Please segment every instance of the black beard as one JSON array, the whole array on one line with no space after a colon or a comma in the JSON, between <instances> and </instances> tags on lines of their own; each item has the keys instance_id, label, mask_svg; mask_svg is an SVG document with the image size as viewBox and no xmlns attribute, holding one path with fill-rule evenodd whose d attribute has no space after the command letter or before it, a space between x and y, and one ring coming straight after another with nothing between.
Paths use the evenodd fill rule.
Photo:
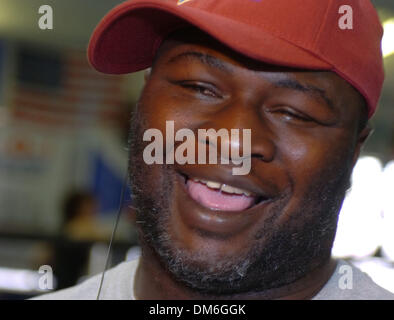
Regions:
<instances>
[{"instance_id":1,"label":"black beard","mask_svg":"<svg viewBox=\"0 0 394 320\"><path fill-rule=\"evenodd\" d=\"M245 293L260 292L290 284L306 275L329 259L336 231L338 215L350 180L351 170L351 162L350 153L332 159L330 168L324 168L315 174L316 178L296 212L290 214L291 218L286 224L277 226L276 221L280 216L290 194L284 196L270 212L264 226L255 236L255 241L245 253L236 257L230 257L212 266L202 258L176 246L171 238L169 222L171 214L174 168L169 165L155 165L156 172L160 172L159 177L152 175L153 168L145 164L142 157L144 146L142 138L145 129L144 120L138 111L132 117L129 143L130 149L129 169L132 194L141 241L149 246L158 256L162 266L167 269L175 280L200 293L219 296Z\"/></svg>"}]
</instances>

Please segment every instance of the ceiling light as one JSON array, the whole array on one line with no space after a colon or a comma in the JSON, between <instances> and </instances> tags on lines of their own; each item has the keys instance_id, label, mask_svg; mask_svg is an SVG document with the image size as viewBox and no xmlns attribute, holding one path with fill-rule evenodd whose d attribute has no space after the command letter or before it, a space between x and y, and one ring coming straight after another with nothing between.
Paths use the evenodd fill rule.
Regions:
<instances>
[{"instance_id":1,"label":"ceiling light","mask_svg":"<svg viewBox=\"0 0 394 320\"><path fill-rule=\"evenodd\" d=\"M384 33L384 35L382 41L382 46L383 56L386 57L390 56L390 55L394 54L394 19L390 19L383 23Z\"/></svg>"}]
</instances>

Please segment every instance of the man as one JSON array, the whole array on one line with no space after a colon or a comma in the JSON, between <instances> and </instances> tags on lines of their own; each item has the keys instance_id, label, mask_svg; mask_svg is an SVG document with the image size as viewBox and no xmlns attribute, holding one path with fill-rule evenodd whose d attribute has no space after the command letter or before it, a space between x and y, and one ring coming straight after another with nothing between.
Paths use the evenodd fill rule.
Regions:
<instances>
[{"instance_id":1,"label":"man","mask_svg":"<svg viewBox=\"0 0 394 320\"><path fill-rule=\"evenodd\" d=\"M331 258L331 249L335 234L338 215L355 164L362 146L370 132L367 121L375 112L383 81L382 57L380 47L382 31L376 12L369 0L326 1L306 0L185 0L132 0L124 3L109 13L95 30L89 48L89 61L99 71L115 74L132 72L152 67L146 74L146 83L132 120L130 139L130 179L137 212L136 222L139 228L142 254L139 260L121 264L106 273L100 299L392 299L394 295L374 284L369 277L344 261L336 261ZM144 133L152 127L162 132L167 144L166 124L173 120L175 132L184 128L196 132L200 129L251 130L250 171L245 175L232 175L233 164L183 164L177 163L147 164L143 156L147 143ZM97 276L78 286L42 298L48 299L96 299L100 280ZM226 142L232 148L247 149L246 142L231 139ZM210 142L206 139L195 142L199 147L208 148ZM174 148L180 147L181 141L176 141ZM170 156L166 148L164 160Z\"/></svg>"}]
</instances>

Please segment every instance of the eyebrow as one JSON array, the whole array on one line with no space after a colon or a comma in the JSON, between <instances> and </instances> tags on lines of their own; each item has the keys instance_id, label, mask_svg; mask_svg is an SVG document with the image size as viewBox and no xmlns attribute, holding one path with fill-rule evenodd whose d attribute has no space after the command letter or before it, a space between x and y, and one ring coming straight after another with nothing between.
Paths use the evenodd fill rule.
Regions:
<instances>
[{"instance_id":1,"label":"eyebrow","mask_svg":"<svg viewBox=\"0 0 394 320\"><path fill-rule=\"evenodd\" d=\"M173 57L167 61L167 64L169 64L177 62L180 60L185 59L195 59L202 63L203 64L220 70L224 72L229 74L233 74L233 72L230 68L229 66L228 66L219 59L213 56L208 54L195 51L188 51L181 53Z\"/></svg>"},{"instance_id":2,"label":"eyebrow","mask_svg":"<svg viewBox=\"0 0 394 320\"><path fill-rule=\"evenodd\" d=\"M314 98L318 98L323 99L331 110L334 110L334 105L333 101L329 98L325 90L310 84L303 84L296 80L289 77L289 78L271 82L275 87L280 88L292 89L293 90L308 94ZM187 51L179 54L175 56L170 58L167 62L167 64L170 64L178 62L183 59L194 59L205 65L218 69L224 72L229 74L233 74L234 72L228 65L216 57L208 54L196 51Z\"/></svg>"},{"instance_id":3,"label":"eyebrow","mask_svg":"<svg viewBox=\"0 0 394 320\"><path fill-rule=\"evenodd\" d=\"M306 93L316 98L316 97L324 100L329 107L330 109L334 110L334 105L333 101L329 98L325 90L310 84L303 84L298 81L294 79L288 78L290 79L285 79L277 81L273 83L275 87L281 88L285 88L295 90L304 93Z\"/></svg>"}]
</instances>

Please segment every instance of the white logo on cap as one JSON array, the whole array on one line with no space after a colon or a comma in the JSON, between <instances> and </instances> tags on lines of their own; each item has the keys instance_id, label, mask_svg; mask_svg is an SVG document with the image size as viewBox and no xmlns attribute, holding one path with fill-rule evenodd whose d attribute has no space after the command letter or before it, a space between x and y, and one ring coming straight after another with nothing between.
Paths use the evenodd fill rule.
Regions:
<instances>
[{"instance_id":1,"label":"white logo on cap","mask_svg":"<svg viewBox=\"0 0 394 320\"><path fill-rule=\"evenodd\" d=\"M190 0L178 0L177 5L181 5L187 2L192 1Z\"/></svg>"}]
</instances>

